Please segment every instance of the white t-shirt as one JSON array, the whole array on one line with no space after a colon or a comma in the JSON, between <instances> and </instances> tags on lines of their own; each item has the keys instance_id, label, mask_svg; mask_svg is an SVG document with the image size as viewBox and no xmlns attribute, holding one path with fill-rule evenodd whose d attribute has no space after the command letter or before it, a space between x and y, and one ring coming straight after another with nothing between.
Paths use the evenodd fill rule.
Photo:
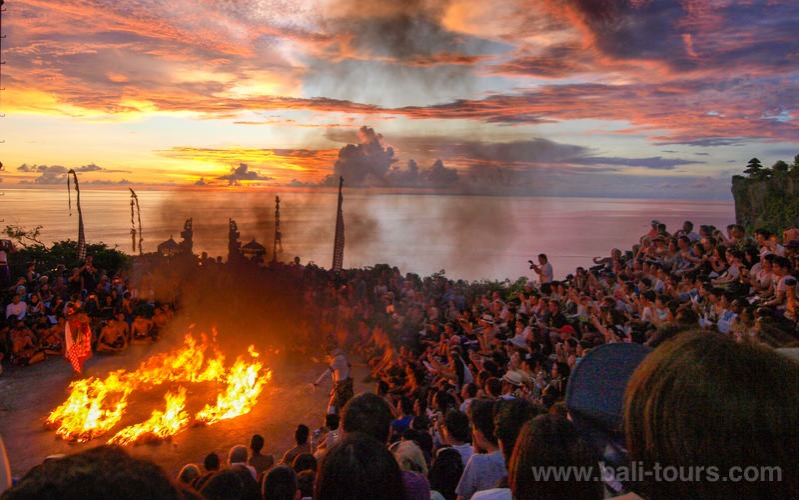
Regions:
<instances>
[{"instance_id":1,"label":"white t-shirt","mask_svg":"<svg viewBox=\"0 0 799 500\"><path fill-rule=\"evenodd\" d=\"M551 283L554 278L554 272L551 263L547 262L546 264L540 266L541 275L540 276L540 283Z\"/></svg>"},{"instance_id":2,"label":"white t-shirt","mask_svg":"<svg viewBox=\"0 0 799 500\"><path fill-rule=\"evenodd\" d=\"M512 500L512 496L510 488L493 488L487 490L479 491L472 496L472 500Z\"/></svg>"},{"instance_id":3,"label":"white t-shirt","mask_svg":"<svg viewBox=\"0 0 799 500\"><path fill-rule=\"evenodd\" d=\"M469 460L465 467L458 485L456 489L456 493L468 500L478 491L489 489L493 488L501 478L507 476L507 470L502 452L500 450L487 454L474 454Z\"/></svg>"}]
</instances>

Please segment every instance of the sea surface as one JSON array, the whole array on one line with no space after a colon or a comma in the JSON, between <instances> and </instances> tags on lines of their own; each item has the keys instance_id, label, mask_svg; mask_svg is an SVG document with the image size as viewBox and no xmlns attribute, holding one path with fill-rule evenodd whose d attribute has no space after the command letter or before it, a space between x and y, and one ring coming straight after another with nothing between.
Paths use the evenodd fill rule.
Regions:
<instances>
[{"instance_id":1,"label":"sea surface","mask_svg":"<svg viewBox=\"0 0 799 500\"><path fill-rule=\"evenodd\" d=\"M733 202L636 199L458 196L386 193L345 189L343 207L345 226L344 267L366 267L381 263L396 265L402 271L427 275L442 271L450 278L471 280L499 280L533 276L526 261L543 252L549 256L557 279L574 272L576 266L589 266L593 256L607 255L612 248L630 249L649 229L652 218L666 223L669 231L677 230L685 219L722 228L735 221ZM295 256L328 269L332 263L337 201L337 192L266 191L250 192L220 191L136 191L139 207L131 221L131 192L127 189L83 189L79 192L87 242L101 242L127 253L139 253L132 247L131 228L138 227L140 213L144 252L151 252L171 237L178 242L186 220L192 218L194 235L194 252L227 258L230 221L235 221L242 246L254 240L267 248L267 261L273 257L275 229L275 197L280 196L281 261L291 261ZM70 201L66 185L63 189L5 188L0 199L0 229L13 224L29 229L41 225L41 240L46 243L78 238L78 219L74 189Z\"/></svg>"}]
</instances>

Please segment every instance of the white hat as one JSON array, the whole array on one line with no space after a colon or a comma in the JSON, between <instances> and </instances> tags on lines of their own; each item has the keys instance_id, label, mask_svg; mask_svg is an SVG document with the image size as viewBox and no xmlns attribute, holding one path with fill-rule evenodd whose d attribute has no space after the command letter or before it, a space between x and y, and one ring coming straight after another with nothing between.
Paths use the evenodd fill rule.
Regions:
<instances>
[{"instance_id":1,"label":"white hat","mask_svg":"<svg viewBox=\"0 0 799 500\"><path fill-rule=\"evenodd\" d=\"M515 386L522 386L525 380L525 376L519 372L514 370L508 370L503 377L503 380Z\"/></svg>"}]
</instances>

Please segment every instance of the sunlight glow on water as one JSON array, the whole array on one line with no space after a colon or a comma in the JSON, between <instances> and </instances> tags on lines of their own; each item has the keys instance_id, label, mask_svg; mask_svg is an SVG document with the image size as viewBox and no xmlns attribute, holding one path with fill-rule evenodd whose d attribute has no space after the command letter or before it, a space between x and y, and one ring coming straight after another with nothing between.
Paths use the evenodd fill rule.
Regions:
<instances>
[{"instance_id":1,"label":"sunlight glow on water","mask_svg":"<svg viewBox=\"0 0 799 500\"><path fill-rule=\"evenodd\" d=\"M525 262L539 253L548 253L558 279L580 267L590 265L592 256L606 255L613 246L628 250L648 228L652 218L666 223L669 231L677 230L685 220L722 227L734 222L734 207L731 202L630 199L489 197L349 192L345 191L344 210L346 233L344 267L364 267L383 262L398 266L401 271L428 275L443 269L448 277L472 280L515 278L532 275ZM204 251L227 258L228 218L236 220L242 245L254 239L271 251L274 232L274 194L281 197L282 260L290 261L295 255L326 268L331 265L337 195L332 192L269 192L139 191L145 252L155 251L157 245L172 236L178 242L185 219L193 217L195 254ZM20 225L29 229L42 224L42 240L48 242L78 238L74 191L70 218L66 186L62 189L7 189L1 200L3 225ZM131 253L130 191L126 190L83 190L80 195L87 241L102 242Z\"/></svg>"}]
</instances>

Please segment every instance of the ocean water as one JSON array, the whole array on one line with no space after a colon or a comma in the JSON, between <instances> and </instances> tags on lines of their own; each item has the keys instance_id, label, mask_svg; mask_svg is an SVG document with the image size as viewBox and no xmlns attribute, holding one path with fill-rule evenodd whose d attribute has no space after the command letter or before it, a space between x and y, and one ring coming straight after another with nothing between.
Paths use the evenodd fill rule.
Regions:
<instances>
[{"instance_id":1,"label":"ocean water","mask_svg":"<svg viewBox=\"0 0 799 500\"><path fill-rule=\"evenodd\" d=\"M540 253L548 254L558 279L574 271L577 266L589 266L593 256L607 255L612 247L630 249L648 229L652 218L666 223L669 231L677 230L685 220L722 227L734 222L733 202L632 199L499 197L387 193L344 189L345 248L344 267L366 267L381 263L396 265L403 271L428 275L443 270L448 277L471 280L516 278L533 275L526 262ZM279 195L282 250L277 258L288 262L298 255L303 263L312 262L326 268L331 266L338 193L290 191L248 192L218 191L152 191L138 191L144 252L156 251L157 245L171 237L178 241L186 219L193 219L194 253L205 251L226 260L230 219L236 221L242 245L254 240L268 248L267 259L272 259L275 229L275 197ZM71 217L67 187L60 189L5 189L0 197L0 226L17 225L30 229L41 224L41 241L77 240L78 220L73 189ZM127 253L134 253L131 240L131 195L129 189L85 189L81 189L81 204L87 241L104 243Z\"/></svg>"}]
</instances>

